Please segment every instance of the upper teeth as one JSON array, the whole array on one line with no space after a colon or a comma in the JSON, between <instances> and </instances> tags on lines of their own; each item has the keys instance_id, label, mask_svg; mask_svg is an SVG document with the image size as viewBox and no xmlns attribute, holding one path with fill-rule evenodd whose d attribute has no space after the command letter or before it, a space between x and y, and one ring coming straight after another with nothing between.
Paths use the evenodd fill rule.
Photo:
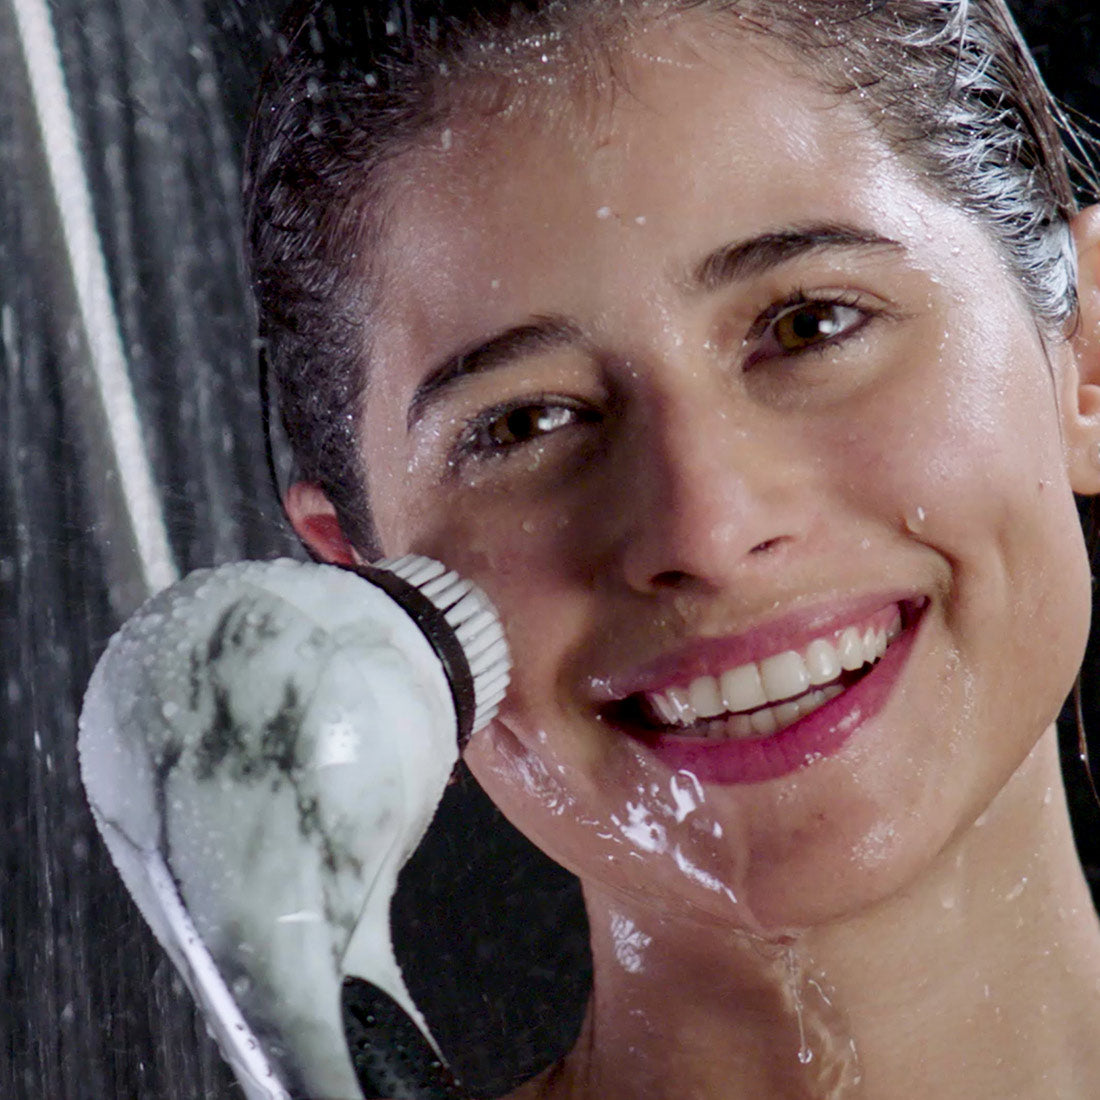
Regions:
<instances>
[{"instance_id":1,"label":"upper teeth","mask_svg":"<svg viewBox=\"0 0 1100 1100\"><path fill-rule=\"evenodd\" d=\"M673 687L659 693L646 693L645 700L666 723L684 726L728 712L745 712L803 695L811 689L837 680L843 671L851 671L878 660L884 653L888 644L901 630L900 612L896 611L888 625L862 628L853 625L837 633L815 639L799 651L789 650L756 662L747 663L725 671L718 677L700 676L685 687ZM819 692L814 692L816 703L827 701Z\"/></svg>"}]
</instances>

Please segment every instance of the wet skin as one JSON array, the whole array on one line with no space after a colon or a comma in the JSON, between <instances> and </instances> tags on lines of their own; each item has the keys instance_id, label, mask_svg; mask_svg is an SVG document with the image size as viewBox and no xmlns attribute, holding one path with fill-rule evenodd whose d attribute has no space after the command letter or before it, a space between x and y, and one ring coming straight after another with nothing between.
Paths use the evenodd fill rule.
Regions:
<instances>
[{"instance_id":1,"label":"wet skin","mask_svg":"<svg viewBox=\"0 0 1100 1100\"><path fill-rule=\"evenodd\" d=\"M363 459L384 551L432 554L483 585L501 612L513 650L515 679L500 720L474 740L467 761L496 802L540 847L580 875L589 894L635 911L775 935L852 918L914 886L1021 772L1021 804L1051 778L1047 764L1020 769L1048 730L1078 668L1089 621L1089 573L1072 493L1098 490L1088 451L1097 435L1093 350L1085 336L1044 340L983 228L931 192L873 133L853 100L838 100L745 42L691 22L645 33L625 57L616 93L580 102L552 94L503 118L463 114L394 170L362 433ZM651 664L692 665L711 639L735 653L764 636L776 652L810 620L831 622L852 606L906 605L909 651L877 712L860 716L835 753L764 782L691 782L653 756L642 733L611 720L607 691ZM439 375L456 356L525 325L540 328L466 374ZM768 236L803 241L816 235L817 246L749 251L759 261L719 273L721 250Z\"/></svg>"},{"instance_id":2,"label":"wet skin","mask_svg":"<svg viewBox=\"0 0 1100 1100\"><path fill-rule=\"evenodd\" d=\"M1036 327L982 229L924 189L869 131L855 108L781 72L759 53L676 37L631 65L628 91L579 111L556 103L541 119L455 120L449 145L413 157L394 185L362 446L384 549L432 553L483 584L502 611L517 669L504 719L471 751L470 762L504 810L553 855L579 872L723 911L722 893L692 888L671 859L640 875L619 826L650 782L667 792L669 776L634 740L602 721L593 687L703 638L741 636L795 609L827 607L854 596L929 598L917 642L887 706L834 757L770 783L706 790L706 808L680 828L652 808L695 865L732 885L764 924L796 925L842 912L897 887L989 802L1053 718L1075 674L1088 619L1087 570L1061 442L1055 388L1063 385L1064 363L1047 364ZM690 281L704 259L728 243L817 226L842 226L898 244L819 248L711 290ZM526 353L435 390L407 428L413 394L438 363L503 331L546 317L564 318L579 334L562 346ZM832 303L841 334L789 355L768 328L769 311L799 298Z\"/></svg>"}]
</instances>

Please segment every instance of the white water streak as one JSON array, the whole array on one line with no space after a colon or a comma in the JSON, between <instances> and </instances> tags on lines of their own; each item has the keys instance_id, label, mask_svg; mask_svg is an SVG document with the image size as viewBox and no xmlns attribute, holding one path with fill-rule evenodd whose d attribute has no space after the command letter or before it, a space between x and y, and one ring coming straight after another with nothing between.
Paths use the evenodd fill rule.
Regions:
<instances>
[{"instance_id":1,"label":"white water streak","mask_svg":"<svg viewBox=\"0 0 1100 1100\"><path fill-rule=\"evenodd\" d=\"M146 590L151 593L170 585L179 577L168 539L161 505L144 442L92 204L56 37L45 0L13 0L14 11L62 232L85 341L89 351L95 388L105 415L109 437Z\"/></svg>"}]
</instances>

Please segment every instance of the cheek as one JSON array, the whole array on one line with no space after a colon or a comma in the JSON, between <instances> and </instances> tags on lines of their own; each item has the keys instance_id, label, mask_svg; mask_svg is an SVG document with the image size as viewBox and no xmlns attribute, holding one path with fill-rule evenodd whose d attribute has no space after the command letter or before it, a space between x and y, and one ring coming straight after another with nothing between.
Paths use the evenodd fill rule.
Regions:
<instances>
[{"instance_id":1,"label":"cheek","mask_svg":"<svg viewBox=\"0 0 1100 1100\"><path fill-rule=\"evenodd\" d=\"M546 505L526 507L481 494L458 500L446 509L440 502L432 506L404 549L439 559L481 587L495 606L504 627L512 656L512 681L502 710L522 744L542 757L549 754L545 730L557 727L569 710L576 686L571 657L580 639L588 635L595 615L590 574L572 541L572 530L558 523L559 513Z\"/></svg>"},{"instance_id":2,"label":"cheek","mask_svg":"<svg viewBox=\"0 0 1100 1100\"><path fill-rule=\"evenodd\" d=\"M988 354L979 355L971 345L944 348L932 372L913 372L906 385L870 401L848 425L857 429L836 437L832 482L845 487L844 507L871 521L885 545L893 547L934 584L943 627L934 635L944 669L943 692L914 702L930 727L944 727L948 754L963 753L974 769L987 769L981 783L1002 781L1055 717L1077 674L1087 635L1091 601L1089 567L1064 459L1054 388L1044 356L1024 336L1009 345L986 332ZM974 735L988 737L978 754L967 753Z\"/></svg>"},{"instance_id":3,"label":"cheek","mask_svg":"<svg viewBox=\"0 0 1100 1100\"><path fill-rule=\"evenodd\" d=\"M546 712L555 700L577 689L576 649L600 626L599 606L607 539L599 518L611 511L593 499L599 492L588 486L565 490L551 484L538 491L453 486L450 490L431 489L406 494L406 512L418 511L417 521L405 520L408 536L396 549L435 557L482 587L500 613L513 655L514 685L508 700L523 700L523 707L548 722Z\"/></svg>"},{"instance_id":4,"label":"cheek","mask_svg":"<svg viewBox=\"0 0 1100 1100\"><path fill-rule=\"evenodd\" d=\"M986 552L1011 556L1037 553L1044 542L1057 543L1067 515L1073 513L1051 372L1034 336L1017 328L1003 335L995 323L960 340L941 343L935 358L923 363L915 356L891 365L898 380L871 395L857 412L836 425L824 424L837 444L834 483L847 487L850 504L870 510L908 539L937 548L949 562ZM958 320L949 329L964 329Z\"/></svg>"}]
</instances>

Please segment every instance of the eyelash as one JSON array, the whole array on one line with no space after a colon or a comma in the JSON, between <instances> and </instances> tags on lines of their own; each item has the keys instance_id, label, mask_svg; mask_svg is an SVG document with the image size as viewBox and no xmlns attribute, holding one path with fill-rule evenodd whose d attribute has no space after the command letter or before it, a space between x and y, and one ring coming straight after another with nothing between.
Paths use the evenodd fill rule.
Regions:
<instances>
[{"instance_id":1,"label":"eyelash","mask_svg":"<svg viewBox=\"0 0 1100 1100\"><path fill-rule=\"evenodd\" d=\"M487 461L504 459L568 426L600 419L599 411L555 394L540 394L526 396L485 409L465 422L448 463L454 468L469 460ZM782 349L769 353L758 348L747 356L741 369L748 370L768 360L788 360L826 351L855 335L884 311L870 308L856 295L849 293L811 293L798 289L769 307L754 322L743 342L747 348L772 330L777 322L802 310L824 307L856 311L859 317L836 333L796 349ZM512 442L499 442L486 437L493 426L520 412L555 415L572 413L568 420Z\"/></svg>"}]
</instances>

